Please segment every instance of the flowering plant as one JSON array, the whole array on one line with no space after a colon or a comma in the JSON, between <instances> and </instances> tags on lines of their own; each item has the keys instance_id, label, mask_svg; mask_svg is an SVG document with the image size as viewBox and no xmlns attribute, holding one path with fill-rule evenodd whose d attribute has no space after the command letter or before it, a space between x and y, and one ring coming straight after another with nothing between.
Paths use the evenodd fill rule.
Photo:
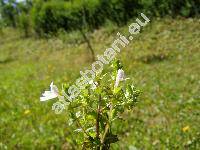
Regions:
<instances>
[{"instance_id":1,"label":"flowering plant","mask_svg":"<svg viewBox=\"0 0 200 150\"><path fill-rule=\"evenodd\" d=\"M124 112L126 109L130 109L134 107L138 100L139 92L133 85L126 83L127 78L125 78L125 74L122 68L120 61L115 61L112 65L112 72L108 73L103 72L94 78L92 86L86 86L86 88L82 90L79 96L73 101L68 101L65 106L68 112L69 116L69 125L74 125L78 127L75 131L80 133L79 140L82 145L83 150L87 148L101 150L108 150L111 144L118 141L118 137L112 131L112 124L118 119L120 119L120 114ZM45 100L53 98L58 96L61 101L65 100L64 96L57 94L59 93L57 88L52 82L50 91L46 91L41 98L41 100ZM62 90L67 91L69 86L64 85Z\"/></svg>"}]
</instances>

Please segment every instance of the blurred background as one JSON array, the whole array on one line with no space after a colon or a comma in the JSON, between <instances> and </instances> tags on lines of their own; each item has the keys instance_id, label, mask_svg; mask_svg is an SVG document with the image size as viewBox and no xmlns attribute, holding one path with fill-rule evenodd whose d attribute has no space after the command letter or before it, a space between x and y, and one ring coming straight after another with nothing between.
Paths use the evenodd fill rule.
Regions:
<instances>
[{"instance_id":1,"label":"blurred background","mask_svg":"<svg viewBox=\"0 0 200 150\"><path fill-rule=\"evenodd\" d=\"M42 104L39 100L41 94L49 85L52 80L61 88L61 83L73 83L79 76L79 71L83 70L91 65L92 61L97 54L102 54L116 38L117 31L124 34L128 33L128 25L143 13L152 21L142 29L141 33L137 35L129 46L122 50L118 57L123 62L125 72L136 87L142 91L139 102L135 109L123 115L127 120L115 124L114 128L119 131L119 137L120 141L112 145L112 150L141 149L168 149L172 150L179 149L197 150L200 149L200 21L199 17L200 9L200 0L0 0L0 149L52 149L50 150L59 149L67 150L74 149L81 149L76 140L78 133L74 132L74 129L68 125L67 111L60 115L56 115L51 109L52 104L56 101L49 101Z\"/></svg>"}]
</instances>

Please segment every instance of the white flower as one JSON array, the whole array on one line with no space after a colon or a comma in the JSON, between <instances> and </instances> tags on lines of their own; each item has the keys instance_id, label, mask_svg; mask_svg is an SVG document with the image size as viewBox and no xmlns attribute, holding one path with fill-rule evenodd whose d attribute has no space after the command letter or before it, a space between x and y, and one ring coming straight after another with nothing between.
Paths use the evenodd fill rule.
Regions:
<instances>
[{"instance_id":1,"label":"white flower","mask_svg":"<svg viewBox=\"0 0 200 150\"><path fill-rule=\"evenodd\" d=\"M123 81L125 77L125 74L123 70L121 69L119 69L117 73L115 84L115 87L118 87L120 81Z\"/></svg>"},{"instance_id":2,"label":"white flower","mask_svg":"<svg viewBox=\"0 0 200 150\"><path fill-rule=\"evenodd\" d=\"M45 91L42 95L42 97L40 97L40 101L46 101L52 99L53 99L59 96L59 92L57 86L52 83L54 82L51 82L50 87L50 91Z\"/></svg>"}]
</instances>

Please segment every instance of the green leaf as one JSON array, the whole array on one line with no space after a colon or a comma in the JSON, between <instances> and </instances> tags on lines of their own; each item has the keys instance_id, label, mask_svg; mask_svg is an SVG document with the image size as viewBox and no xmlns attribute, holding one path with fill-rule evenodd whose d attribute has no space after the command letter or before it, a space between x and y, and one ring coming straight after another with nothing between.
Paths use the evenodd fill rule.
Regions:
<instances>
[{"instance_id":1,"label":"green leaf","mask_svg":"<svg viewBox=\"0 0 200 150\"><path fill-rule=\"evenodd\" d=\"M108 144L115 143L119 141L118 136L111 133L107 135L105 139L105 143Z\"/></svg>"},{"instance_id":2,"label":"green leaf","mask_svg":"<svg viewBox=\"0 0 200 150\"><path fill-rule=\"evenodd\" d=\"M118 94L121 90L121 87L118 87L114 88L114 94Z\"/></svg>"}]
</instances>

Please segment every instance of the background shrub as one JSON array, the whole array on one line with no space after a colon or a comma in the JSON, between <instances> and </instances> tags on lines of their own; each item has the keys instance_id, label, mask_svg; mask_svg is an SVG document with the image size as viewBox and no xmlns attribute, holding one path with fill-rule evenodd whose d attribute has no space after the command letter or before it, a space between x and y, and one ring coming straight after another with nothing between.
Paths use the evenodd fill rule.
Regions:
<instances>
[{"instance_id":1,"label":"background shrub","mask_svg":"<svg viewBox=\"0 0 200 150\"><path fill-rule=\"evenodd\" d=\"M58 1L54 0L27 0L22 3L17 3L15 0L11 0L7 3L1 0L1 14L4 21L9 26L16 27L16 18L19 18L19 27L24 29L26 36L28 31L28 26L33 22L33 28L36 34L40 36L48 34L55 34L61 29L67 31L77 30L84 29L88 29L91 31L98 28L104 24L108 20L120 26L126 24L131 18L136 17L139 13L143 12L147 14L152 17L162 17L166 15L169 15L173 17L180 16L187 17L198 16L200 11L200 1L196 0L131 0L78 0L62 0Z\"/></svg>"},{"instance_id":2,"label":"background shrub","mask_svg":"<svg viewBox=\"0 0 200 150\"><path fill-rule=\"evenodd\" d=\"M28 37L29 36L30 28L29 14L27 14L23 12L23 13L20 14L18 22L18 26L22 31L25 37Z\"/></svg>"}]
</instances>

